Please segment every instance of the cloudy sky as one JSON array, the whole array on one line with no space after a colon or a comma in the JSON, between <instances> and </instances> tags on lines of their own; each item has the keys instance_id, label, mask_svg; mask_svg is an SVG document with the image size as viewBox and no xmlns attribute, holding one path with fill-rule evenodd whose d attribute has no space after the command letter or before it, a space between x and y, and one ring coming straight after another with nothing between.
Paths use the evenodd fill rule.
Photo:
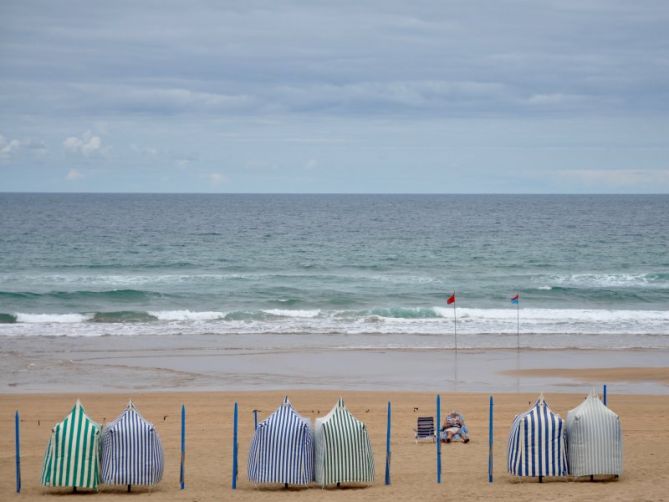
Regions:
<instances>
[{"instance_id":1,"label":"cloudy sky","mask_svg":"<svg viewBox=\"0 0 669 502\"><path fill-rule=\"evenodd\" d=\"M631 1L627 0L399 1L115 1L111 2L6 0L0 1L0 191L223 192L398 192L669 193L669 1Z\"/></svg>"}]
</instances>

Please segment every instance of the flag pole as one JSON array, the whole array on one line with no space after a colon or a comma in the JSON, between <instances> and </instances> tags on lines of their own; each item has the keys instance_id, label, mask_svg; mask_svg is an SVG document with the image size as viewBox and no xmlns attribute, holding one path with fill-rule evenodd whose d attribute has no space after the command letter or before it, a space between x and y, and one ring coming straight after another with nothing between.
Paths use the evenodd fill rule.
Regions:
<instances>
[{"instance_id":1,"label":"flag pole","mask_svg":"<svg viewBox=\"0 0 669 502\"><path fill-rule=\"evenodd\" d=\"M454 318L454 335L455 351L457 351L457 323L456 308L455 291L453 291L453 295L454 301L453 300Z\"/></svg>"},{"instance_id":2,"label":"flag pole","mask_svg":"<svg viewBox=\"0 0 669 502\"><path fill-rule=\"evenodd\" d=\"M517 350L521 349L520 348L519 329L519 293L518 293L517 312Z\"/></svg>"}]
</instances>

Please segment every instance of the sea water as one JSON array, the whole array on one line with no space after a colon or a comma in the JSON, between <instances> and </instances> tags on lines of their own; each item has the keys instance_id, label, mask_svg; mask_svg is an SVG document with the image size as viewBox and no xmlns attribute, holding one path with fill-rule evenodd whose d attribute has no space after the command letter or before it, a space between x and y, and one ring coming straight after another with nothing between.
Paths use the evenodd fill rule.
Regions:
<instances>
[{"instance_id":1,"label":"sea water","mask_svg":"<svg viewBox=\"0 0 669 502\"><path fill-rule=\"evenodd\" d=\"M459 347L486 348L524 347L543 348L669 348L669 196L483 195L296 195L0 194L0 336L62 336L205 335L234 338L236 346L265 348L280 345L344 348L447 348L454 345L456 330ZM455 311L445 300L455 292ZM518 307L510 302L515 294L521 295Z\"/></svg>"}]
</instances>

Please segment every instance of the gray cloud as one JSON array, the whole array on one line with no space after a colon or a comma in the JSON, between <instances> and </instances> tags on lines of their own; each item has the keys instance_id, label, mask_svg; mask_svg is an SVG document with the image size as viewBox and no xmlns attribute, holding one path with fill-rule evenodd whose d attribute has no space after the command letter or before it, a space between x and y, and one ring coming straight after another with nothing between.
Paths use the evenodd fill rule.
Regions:
<instances>
[{"instance_id":1,"label":"gray cloud","mask_svg":"<svg viewBox=\"0 0 669 502\"><path fill-rule=\"evenodd\" d=\"M180 152L199 157L204 165L225 165L226 188L259 190L278 184L236 175L251 164L304 166L304 159L318 158L317 174L351 166L374 188L382 164L395 162L432 164L435 173L463 167L488 173L493 162L506 168L527 162L526 169L549 170L565 164L551 158L553 149L570 150L572 164L606 170L604 153L594 154L593 147L616 150L620 169L657 169L668 148L659 131L666 129L669 109L669 6L662 0L634 4L624 0L531 0L451 2L394 0L365 2L208 2L146 1L92 2L73 0L58 3L35 0L0 4L0 97L3 163L19 163L22 150L54 151L54 165L78 154L82 163L100 157L95 155L106 151L121 185L142 170L179 169L196 164ZM632 165L630 149L655 141L655 153L643 154L643 165ZM509 154L520 143L532 153L545 148L542 158ZM312 189L326 189L333 180L322 178ZM71 131L98 131L86 137L71 135ZM380 150L402 151L389 160ZM85 180L94 189L95 177L87 172ZM635 125L646 123L656 129L643 131ZM573 124L597 124L599 130L577 126ZM96 125L103 122L110 128L103 133ZM490 152L502 142L503 154ZM517 138L503 131L514 131L525 136Z\"/></svg>"}]
</instances>

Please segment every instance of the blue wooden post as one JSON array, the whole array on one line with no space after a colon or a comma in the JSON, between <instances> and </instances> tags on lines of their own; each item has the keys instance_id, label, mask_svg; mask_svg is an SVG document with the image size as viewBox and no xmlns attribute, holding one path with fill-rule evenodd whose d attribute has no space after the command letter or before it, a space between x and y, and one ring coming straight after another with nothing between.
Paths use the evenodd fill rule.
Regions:
<instances>
[{"instance_id":1,"label":"blue wooden post","mask_svg":"<svg viewBox=\"0 0 669 502\"><path fill-rule=\"evenodd\" d=\"M254 430L256 430L258 425L258 410L253 409L254 419Z\"/></svg>"},{"instance_id":2,"label":"blue wooden post","mask_svg":"<svg viewBox=\"0 0 669 502\"><path fill-rule=\"evenodd\" d=\"M185 487L185 434L186 412L185 405L182 404L181 415L181 452L180 475L180 488L182 491Z\"/></svg>"},{"instance_id":3,"label":"blue wooden post","mask_svg":"<svg viewBox=\"0 0 669 502\"><path fill-rule=\"evenodd\" d=\"M232 463L232 489L236 490L237 485L238 469L238 404L236 401L234 405L233 420L233 456Z\"/></svg>"},{"instance_id":4,"label":"blue wooden post","mask_svg":"<svg viewBox=\"0 0 669 502\"><path fill-rule=\"evenodd\" d=\"M15 416L15 435L16 457L16 492L20 494L21 488L21 480L20 457L20 417L17 409Z\"/></svg>"},{"instance_id":5,"label":"blue wooden post","mask_svg":"<svg viewBox=\"0 0 669 502\"><path fill-rule=\"evenodd\" d=\"M441 440L440 436L441 422L441 406L440 395L436 395L436 423L436 453L437 483L441 484Z\"/></svg>"},{"instance_id":6,"label":"blue wooden post","mask_svg":"<svg viewBox=\"0 0 669 502\"><path fill-rule=\"evenodd\" d=\"M489 483L493 483L493 397L491 394L489 404L489 447L488 470L488 477Z\"/></svg>"},{"instance_id":7,"label":"blue wooden post","mask_svg":"<svg viewBox=\"0 0 669 502\"><path fill-rule=\"evenodd\" d=\"M391 459L391 403L389 400L387 408L387 426L386 449L386 460L385 481L385 485L390 485L391 483L390 465Z\"/></svg>"},{"instance_id":8,"label":"blue wooden post","mask_svg":"<svg viewBox=\"0 0 669 502\"><path fill-rule=\"evenodd\" d=\"M607 405L607 386L605 383L603 386L603 401L604 405Z\"/></svg>"}]
</instances>

